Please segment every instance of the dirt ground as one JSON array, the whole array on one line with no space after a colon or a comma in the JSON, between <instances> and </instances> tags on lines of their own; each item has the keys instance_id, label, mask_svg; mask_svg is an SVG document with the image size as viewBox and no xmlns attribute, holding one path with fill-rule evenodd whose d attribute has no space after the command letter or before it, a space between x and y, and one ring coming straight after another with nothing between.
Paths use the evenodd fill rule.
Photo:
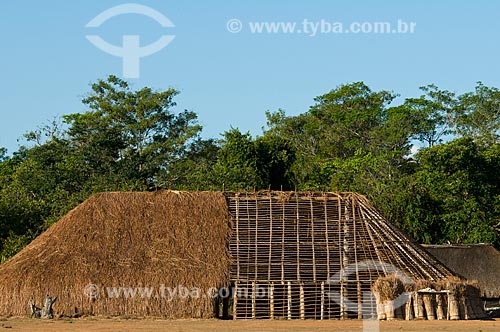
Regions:
<instances>
[{"instance_id":1,"label":"dirt ground","mask_svg":"<svg viewBox=\"0 0 500 332\"><path fill-rule=\"evenodd\" d=\"M68 332L103 332L128 331L191 332L213 331L236 332L253 331L257 332L276 331L312 331L323 332L330 331L363 331L363 321L357 321L276 321L261 320L253 321L190 320L169 320L135 319L131 320L117 319L67 319L41 320L25 318L11 318L0 320L0 331L51 332L55 331ZM495 320L471 321L381 321L379 331L383 332L396 331L426 331L475 332L500 331L500 319ZM365 329L365 331L376 332L372 325L372 329ZM376 323L372 320L370 324Z\"/></svg>"}]
</instances>

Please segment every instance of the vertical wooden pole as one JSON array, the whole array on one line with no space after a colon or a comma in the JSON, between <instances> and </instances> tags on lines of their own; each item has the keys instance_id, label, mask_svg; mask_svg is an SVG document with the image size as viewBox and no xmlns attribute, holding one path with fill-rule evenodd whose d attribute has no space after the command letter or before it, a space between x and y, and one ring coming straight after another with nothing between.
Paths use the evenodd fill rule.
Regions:
<instances>
[{"instance_id":1,"label":"vertical wooden pole","mask_svg":"<svg viewBox=\"0 0 500 332\"><path fill-rule=\"evenodd\" d=\"M451 298L450 294L451 294L448 290L447 295L447 320L450 320L451 316L450 314L451 304Z\"/></svg>"},{"instance_id":2,"label":"vertical wooden pole","mask_svg":"<svg viewBox=\"0 0 500 332\"><path fill-rule=\"evenodd\" d=\"M363 319L363 299L359 272L358 263L358 255L356 246L357 240L356 238L357 234L357 228L356 228L358 220L357 221L355 210L355 205L352 201L351 208L351 216L350 220L353 226L353 234L352 239L353 237L354 246L353 250L355 263L356 281L357 291L357 303L358 319Z\"/></svg>"},{"instance_id":3,"label":"vertical wooden pole","mask_svg":"<svg viewBox=\"0 0 500 332\"><path fill-rule=\"evenodd\" d=\"M404 319L409 320L413 320L414 316L413 307L412 305L413 301L412 297L413 293L411 292L405 293L406 295L406 302L404 307L405 309L405 315Z\"/></svg>"},{"instance_id":4,"label":"vertical wooden pole","mask_svg":"<svg viewBox=\"0 0 500 332\"><path fill-rule=\"evenodd\" d=\"M314 221L313 202L312 197L310 197L310 205L311 225L311 236L312 254L313 274L313 281L316 281L316 268L315 249L315 240L314 233L315 235L314 225Z\"/></svg>"},{"instance_id":5,"label":"vertical wooden pole","mask_svg":"<svg viewBox=\"0 0 500 332\"><path fill-rule=\"evenodd\" d=\"M214 306L214 317L217 318L221 318L220 309L220 298L219 296L215 296L213 300Z\"/></svg>"},{"instance_id":6,"label":"vertical wooden pole","mask_svg":"<svg viewBox=\"0 0 500 332\"><path fill-rule=\"evenodd\" d=\"M224 296L222 299L222 317L224 320L229 319L229 298L228 296Z\"/></svg>"},{"instance_id":7,"label":"vertical wooden pole","mask_svg":"<svg viewBox=\"0 0 500 332\"><path fill-rule=\"evenodd\" d=\"M299 284L300 308L300 319L304 320L305 318L305 304L303 284L301 283Z\"/></svg>"},{"instance_id":8,"label":"vertical wooden pole","mask_svg":"<svg viewBox=\"0 0 500 332\"><path fill-rule=\"evenodd\" d=\"M272 197L270 193L269 200L269 204L270 224L269 229L270 233L269 238L269 246L268 265L268 275L267 280L271 280L271 274L272 258L272 254L273 234L273 216L272 201Z\"/></svg>"},{"instance_id":9,"label":"vertical wooden pole","mask_svg":"<svg viewBox=\"0 0 500 332\"><path fill-rule=\"evenodd\" d=\"M252 294L251 298L252 308L252 312L251 316L253 320L254 319L256 318L256 283L254 282L252 282Z\"/></svg>"},{"instance_id":10,"label":"vertical wooden pole","mask_svg":"<svg viewBox=\"0 0 500 332\"><path fill-rule=\"evenodd\" d=\"M287 286L287 319L290 320L292 319L291 308L292 300L291 287L291 283L292 282L288 281Z\"/></svg>"},{"instance_id":11,"label":"vertical wooden pole","mask_svg":"<svg viewBox=\"0 0 500 332\"><path fill-rule=\"evenodd\" d=\"M416 290L415 295L415 306L414 304L415 316L416 318L420 318L420 312L419 308L420 310L419 302L418 293Z\"/></svg>"},{"instance_id":12,"label":"vertical wooden pole","mask_svg":"<svg viewBox=\"0 0 500 332\"><path fill-rule=\"evenodd\" d=\"M346 202L344 212L343 239L342 243L343 249L342 248L343 253L342 258L342 271L349 265L349 232L350 212L349 207L350 207L349 200L351 198L346 198ZM341 319L347 319L347 310L344 299L347 295L347 287L346 282L343 277L340 282L341 290L341 300L340 298L341 304Z\"/></svg>"},{"instance_id":13,"label":"vertical wooden pole","mask_svg":"<svg viewBox=\"0 0 500 332\"><path fill-rule=\"evenodd\" d=\"M285 256L285 226L286 228L285 219L285 202L281 202L282 214L282 238L281 243L282 247L281 260L281 283L284 284L285 276L284 266Z\"/></svg>"},{"instance_id":14,"label":"vertical wooden pole","mask_svg":"<svg viewBox=\"0 0 500 332\"><path fill-rule=\"evenodd\" d=\"M297 259L297 263L296 267L297 273L297 280L299 281L301 280L300 275L300 224L299 203L299 199L297 193L295 193L296 205L296 241L297 251L296 255Z\"/></svg>"},{"instance_id":15,"label":"vertical wooden pole","mask_svg":"<svg viewBox=\"0 0 500 332\"><path fill-rule=\"evenodd\" d=\"M255 280L259 280L258 267L258 258L259 254L258 249L258 242L259 238L258 233L259 215L258 202L258 198L256 195L255 200L255 249L254 253L255 257L254 261L255 263Z\"/></svg>"},{"instance_id":16,"label":"vertical wooden pole","mask_svg":"<svg viewBox=\"0 0 500 332\"><path fill-rule=\"evenodd\" d=\"M330 255L329 242L328 223L327 203L327 197L325 193L324 196L324 200L325 198L324 205L325 227L325 233L326 253L326 257L327 277L327 281L330 282Z\"/></svg>"},{"instance_id":17,"label":"vertical wooden pole","mask_svg":"<svg viewBox=\"0 0 500 332\"><path fill-rule=\"evenodd\" d=\"M271 282L269 290L269 294L270 308L270 319L274 319L274 282Z\"/></svg>"},{"instance_id":18,"label":"vertical wooden pole","mask_svg":"<svg viewBox=\"0 0 500 332\"><path fill-rule=\"evenodd\" d=\"M343 265L344 260L343 258L344 254L342 248L342 199L339 195L338 200L338 244L340 248L339 253L339 260L340 270L343 271L344 267L344 263ZM340 319L343 319L344 311L344 291L343 278L341 275L340 284Z\"/></svg>"},{"instance_id":19,"label":"vertical wooden pole","mask_svg":"<svg viewBox=\"0 0 500 332\"><path fill-rule=\"evenodd\" d=\"M325 301L324 286L324 282L321 282L321 302L320 315L320 319L323 320L324 318L324 307Z\"/></svg>"},{"instance_id":20,"label":"vertical wooden pole","mask_svg":"<svg viewBox=\"0 0 500 332\"><path fill-rule=\"evenodd\" d=\"M444 294L442 293L437 293L436 296L436 318L439 320L444 320L445 318L445 308L443 307L444 301Z\"/></svg>"},{"instance_id":21,"label":"vertical wooden pole","mask_svg":"<svg viewBox=\"0 0 500 332\"><path fill-rule=\"evenodd\" d=\"M240 251L239 246L240 243L239 238L239 217L240 213L239 208L239 198L236 198L236 219L235 223L236 243L236 253L237 253L236 257L237 271L236 276L236 280L240 280L240 259L239 255Z\"/></svg>"}]
</instances>

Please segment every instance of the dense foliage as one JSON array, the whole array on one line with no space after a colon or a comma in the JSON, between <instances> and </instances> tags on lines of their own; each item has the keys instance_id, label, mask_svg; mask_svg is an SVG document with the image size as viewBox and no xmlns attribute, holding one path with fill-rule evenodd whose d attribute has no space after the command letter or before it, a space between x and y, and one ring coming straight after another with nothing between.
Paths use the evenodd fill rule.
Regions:
<instances>
[{"instance_id":1,"label":"dense foliage","mask_svg":"<svg viewBox=\"0 0 500 332\"><path fill-rule=\"evenodd\" d=\"M234 128L227 129L220 140L202 138L196 114L190 111L174 112L176 90L155 91L147 87L134 91L124 80L111 76L92 85L90 94L82 100L88 111L66 115L26 135L26 144L10 156L4 148L0 148L0 260L9 258L64 214L91 195L100 191L175 189L204 190L257 190L261 189L355 191L365 194L389 220L396 224L418 241L429 243L461 243L490 242L500 247L500 90L479 83L473 92L458 95L431 85L422 88L422 96L409 98L397 105L392 105L397 95L388 91L373 91L362 82L342 85L317 98L308 111L296 116L287 116L283 110L267 113L267 126L261 136L253 137Z\"/></svg>"}]
</instances>

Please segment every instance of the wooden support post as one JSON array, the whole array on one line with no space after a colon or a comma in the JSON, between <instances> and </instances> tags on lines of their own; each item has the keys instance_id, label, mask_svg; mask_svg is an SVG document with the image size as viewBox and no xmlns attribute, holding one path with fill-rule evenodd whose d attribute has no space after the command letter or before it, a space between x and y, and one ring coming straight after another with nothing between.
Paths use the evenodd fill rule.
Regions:
<instances>
[{"instance_id":1,"label":"wooden support post","mask_svg":"<svg viewBox=\"0 0 500 332\"><path fill-rule=\"evenodd\" d=\"M339 210L338 217L338 243L341 248L342 246L342 212L341 214L342 208L342 198L338 196L338 212ZM343 276L341 276L340 281L340 319L343 319L344 313L344 293ZM339 250L339 260L340 268L341 272L344 268L343 261L343 254L344 256L343 249Z\"/></svg>"},{"instance_id":2,"label":"wooden support post","mask_svg":"<svg viewBox=\"0 0 500 332\"><path fill-rule=\"evenodd\" d=\"M270 313L270 319L274 319L274 284L272 281L269 288L269 295Z\"/></svg>"},{"instance_id":3,"label":"wooden support post","mask_svg":"<svg viewBox=\"0 0 500 332\"><path fill-rule=\"evenodd\" d=\"M359 273L358 262L358 256L357 258L358 250L354 249L355 270L356 274L357 296L357 303L358 319L363 319L363 296L361 286L361 282ZM356 205L352 204L352 210L351 212L352 214L353 234L352 238L356 244L356 235L357 235L355 212L355 206Z\"/></svg>"},{"instance_id":4,"label":"wooden support post","mask_svg":"<svg viewBox=\"0 0 500 332\"><path fill-rule=\"evenodd\" d=\"M313 281L316 282L316 265L315 244L315 239L314 218L314 209L312 197L309 198L310 202L310 206L311 222L311 237L312 255Z\"/></svg>"},{"instance_id":5,"label":"wooden support post","mask_svg":"<svg viewBox=\"0 0 500 332\"><path fill-rule=\"evenodd\" d=\"M345 287L343 279L341 279L340 284L340 319L342 320L346 319L346 310L344 301L345 297Z\"/></svg>"},{"instance_id":6,"label":"wooden support post","mask_svg":"<svg viewBox=\"0 0 500 332\"><path fill-rule=\"evenodd\" d=\"M446 319L449 320L451 319L450 311L451 305L451 295L450 297L451 292L449 290L447 294L448 295L447 297L448 307L446 311L447 311L446 315Z\"/></svg>"},{"instance_id":7,"label":"wooden support post","mask_svg":"<svg viewBox=\"0 0 500 332\"><path fill-rule=\"evenodd\" d=\"M220 300L221 300L219 296L214 296L213 300L214 310L214 317L217 318L221 318L220 309Z\"/></svg>"},{"instance_id":8,"label":"wooden support post","mask_svg":"<svg viewBox=\"0 0 500 332\"><path fill-rule=\"evenodd\" d=\"M270 194L269 201L269 213L270 217L269 234L269 244L268 265L268 273L267 280L271 280L271 273L272 259L273 255L272 254L273 234L273 211L272 198Z\"/></svg>"},{"instance_id":9,"label":"wooden support post","mask_svg":"<svg viewBox=\"0 0 500 332\"><path fill-rule=\"evenodd\" d=\"M291 283L292 282L288 281L287 286L287 319L290 320L292 319L291 309L292 301L291 287Z\"/></svg>"},{"instance_id":10,"label":"wooden support post","mask_svg":"<svg viewBox=\"0 0 500 332\"><path fill-rule=\"evenodd\" d=\"M229 298L228 296L224 296L222 299L222 318L226 320L229 319ZM226 295L228 294L223 294ZM219 306L219 301L218 304Z\"/></svg>"},{"instance_id":11,"label":"wooden support post","mask_svg":"<svg viewBox=\"0 0 500 332\"><path fill-rule=\"evenodd\" d=\"M429 293L425 293L422 297L426 314L428 320L434 320L436 319L435 308L434 294Z\"/></svg>"},{"instance_id":12,"label":"wooden support post","mask_svg":"<svg viewBox=\"0 0 500 332\"><path fill-rule=\"evenodd\" d=\"M440 292L436 294L436 318L439 320L444 320L445 318L444 298L444 294Z\"/></svg>"},{"instance_id":13,"label":"wooden support post","mask_svg":"<svg viewBox=\"0 0 500 332\"><path fill-rule=\"evenodd\" d=\"M299 199L297 195L296 198L296 242L297 254L296 252L297 263L296 267L297 273L297 280L299 281L301 280L300 275L300 224L299 203Z\"/></svg>"},{"instance_id":14,"label":"wooden support post","mask_svg":"<svg viewBox=\"0 0 500 332\"><path fill-rule=\"evenodd\" d=\"M420 316L420 312L419 312L420 310L418 302L419 302L418 296L418 292L415 292L414 308L415 314L415 318L419 318Z\"/></svg>"},{"instance_id":15,"label":"wooden support post","mask_svg":"<svg viewBox=\"0 0 500 332\"><path fill-rule=\"evenodd\" d=\"M251 307L252 312L251 314L252 319L255 319L256 317L256 286L255 282L252 282L252 294L251 298L252 308Z\"/></svg>"},{"instance_id":16,"label":"wooden support post","mask_svg":"<svg viewBox=\"0 0 500 332\"><path fill-rule=\"evenodd\" d=\"M282 213L282 235L281 244L282 248L281 259L281 283L284 284L285 276L284 266L285 256L285 230L286 226L285 221L285 203L283 202L281 203Z\"/></svg>"},{"instance_id":17,"label":"wooden support post","mask_svg":"<svg viewBox=\"0 0 500 332\"><path fill-rule=\"evenodd\" d=\"M255 276L255 280L259 280L258 267L258 259L259 255L258 244L259 237L258 234L259 214L258 215L259 210L257 206L257 198L255 198L256 207L255 212L255 235L254 233L255 239L255 248L254 255L255 257L254 262Z\"/></svg>"},{"instance_id":18,"label":"wooden support post","mask_svg":"<svg viewBox=\"0 0 500 332\"><path fill-rule=\"evenodd\" d=\"M324 307L325 301L324 286L324 282L321 282L321 302L320 315L320 319L323 320L324 318Z\"/></svg>"},{"instance_id":19,"label":"wooden support post","mask_svg":"<svg viewBox=\"0 0 500 332\"><path fill-rule=\"evenodd\" d=\"M326 253L326 259L327 277L327 281L330 282L330 256L329 239L328 228L329 224L328 222L327 203L327 198L325 194L324 198L325 200L324 207L325 227L325 233Z\"/></svg>"},{"instance_id":20,"label":"wooden support post","mask_svg":"<svg viewBox=\"0 0 500 332\"><path fill-rule=\"evenodd\" d=\"M238 290L238 283L237 280L234 284L233 293L233 320L236 320L237 318L237 306L238 296L237 298Z\"/></svg>"},{"instance_id":21,"label":"wooden support post","mask_svg":"<svg viewBox=\"0 0 500 332\"><path fill-rule=\"evenodd\" d=\"M350 217L350 209L349 211L350 203L349 198L346 198L347 202L345 206L345 214L343 229L342 254L342 271L348 267L349 263L349 235L350 231L349 227ZM340 301L341 311L340 313L341 319L347 319L347 310L346 305L344 301L347 295L347 288L346 281L342 275L340 286L341 287L340 294L341 296Z\"/></svg>"},{"instance_id":22,"label":"wooden support post","mask_svg":"<svg viewBox=\"0 0 500 332\"><path fill-rule=\"evenodd\" d=\"M239 247L240 243L239 234L239 216L240 212L239 207L239 199L237 199L236 202L236 210L235 223L236 243L236 252L239 253L240 251ZM237 272L236 274L237 278L235 279L240 280L240 259L238 254L236 257Z\"/></svg>"},{"instance_id":23,"label":"wooden support post","mask_svg":"<svg viewBox=\"0 0 500 332\"><path fill-rule=\"evenodd\" d=\"M408 320L413 320L415 316L414 314L413 305L413 293L411 292L407 293L406 292L407 300L405 306L405 319Z\"/></svg>"},{"instance_id":24,"label":"wooden support post","mask_svg":"<svg viewBox=\"0 0 500 332\"><path fill-rule=\"evenodd\" d=\"M450 293L449 300L449 307L450 319L453 320L460 320L461 318L460 314L459 302L458 304L459 298L455 295L457 294Z\"/></svg>"},{"instance_id":25,"label":"wooden support post","mask_svg":"<svg viewBox=\"0 0 500 332\"><path fill-rule=\"evenodd\" d=\"M299 284L300 296L300 319L305 319L305 304L304 293L303 284L301 283Z\"/></svg>"},{"instance_id":26,"label":"wooden support post","mask_svg":"<svg viewBox=\"0 0 500 332\"><path fill-rule=\"evenodd\" d=\"M416 293L416 318L419 319L426 319L425 312L424 295L417 292Z\"/></svg>"}]
</instances>

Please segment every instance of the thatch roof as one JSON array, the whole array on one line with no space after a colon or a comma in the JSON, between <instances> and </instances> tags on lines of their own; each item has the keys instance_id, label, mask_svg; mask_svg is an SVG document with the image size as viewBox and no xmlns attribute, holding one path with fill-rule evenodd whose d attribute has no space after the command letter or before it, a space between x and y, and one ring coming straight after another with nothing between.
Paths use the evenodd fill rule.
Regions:
<instances>
[{"instance_id":1,"label":"thatch roof","mask_svg":"<svg viewBox=\"0 0 500 332\"><path fill-rule=\"evenodd\" d=\"M275 308L269 311L271 303L262 300L255 309L254 299L242 298L237 301L234 314L241 318L278 316L297 318L319 318L321 312L328 318L346 318L346 311L356 310L363 301L360 297L363 291L369 292L374 282L380 277L387 277L394 273L405 274L410 281L424 280L434 282L453 276L452 272L428 253L419 244L414 243L393 225L383 218L364 196L355 193L289 192L264 191L255 193L226 193L233 226L230 248L232 258L231 281L244 289L254 289L256 284L261 287L274 287L276 293L273 300ZM328 291L347 295L355 307L340 308L333 297L323 298L323 287ZM305 292L304 311L301 315L298 301L292 303L292 309L288 310L287 297L297 295ZM358 309L358 319L362 315Z\"/></svg>"},{"instance_id":2,"label":"thatch roof","mask_svg":"<svg viewBox=\"0 0 500 332\"><path fill-rule=\"evenodd\" d=\"M230 230L225 197L222 193L206 192L193 193L166 191L150 193L104 193L93 196L66 215L10 260L0 265L0 315L26 315L28 311L28 301L32 298L40 305L44 295L59 296L54 308L56 314L73 315L76 310L79 314L158 316L173 318L210 317L213 313L212 298L175 298L172 302L165 298L142 298L138 295L132 299L118 299L108 298L105 293L105 287L156 287L155 292L163 284L167 287L198 287L203 290L223 285L229 278L229 268L227 246ZM99 289L98 298L89 297L89 284L95 284Z\"/></svg>"},{"instance_id":3,"label":"thatch roof","mask_svg":"<svg viewBox=\"0 0 500 332\"><path fill-rule=\"evenodd\" d=\"M419 244L413 242L392 224L383 218L365 197L357 193L345 192L336 193L263 191L255 193L226 193L234 227L231 243L231 252L234 259L231 274L233 280L267 280L272 281L295 280L326 280L350 264L376 260L394 265L414 280L421 279L436 281L454 274L425 251Z\"/></svg>"},{"instance_id":4,"label":"thatch roof","mask_svg":"<svg viewBox=\"0 0 500 332\"><path fill-rule=\"evenodd\" d=\"M481 296L487 298L500 298L500 252L491 245L487 244L466 244L462 245L425 245L423 247L450 269L459 275L470 280L477 280L481 291Z\"/></svg>"}]
</instances>

